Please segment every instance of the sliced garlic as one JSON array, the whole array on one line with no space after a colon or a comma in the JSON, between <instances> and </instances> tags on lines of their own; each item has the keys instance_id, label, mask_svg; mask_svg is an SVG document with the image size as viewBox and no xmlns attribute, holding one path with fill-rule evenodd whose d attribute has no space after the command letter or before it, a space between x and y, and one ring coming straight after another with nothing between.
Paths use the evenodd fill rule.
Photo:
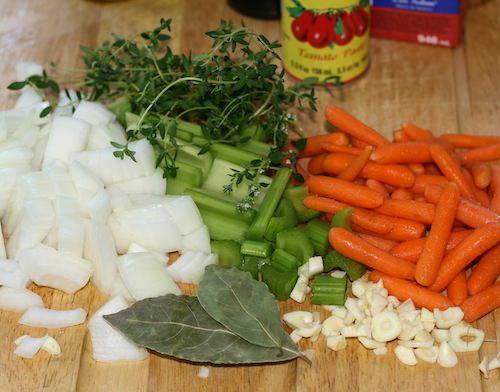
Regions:
<instances>
[{"instance_id":1,"label":"sliced garlic","mask_svg":"<svg viewBox=\"0 0 500 392\"><path fill-rule=\"evenodd\" d=\"M394 350L394 352L397 358L404 364L412 366L417 364L417 360L415 354L411 348L398 345Z\"/></svg>"},{"instance_id":2,"label":"sliced garlic","mask_svg":"<svg viewBox=\"0 0 500 392\"><path fill-rule=\"evenodd\" d=\"M305 328L311 326L313 322L313 315L311 312L303 311L293 311L284 314L282 318L285 322L290 328L295 329Z\"/></svg>"},{"instance_id":3,"label":"sliced garlic","mask_svg":"<svg viewBox=\"0 0 500 392\"><path fill-rule=\"evenodd\" d=\"M300 274L295 285L291 293L290 294L290 298L299 303L305 302L304 301L306 296L308 284L308 278Z\"/></svg>"},{"instance_id":4,"label":"sliced garlic","mask_svg":"<svg viewBox=\"0 0 500 392\"><path fill-rule=\"evenodd\" d=\"M438 343L440 343L451 340L450 339L450 334L449 330L445 329L440 329L436 328L432 330L431 335L435 340Z\"/></svg>"},{"instance_id":5,"label":"sliced garlic","mask_svg":"<svg viewBox=\"0 0 500 392\"><path fill-rule=\"evenodd\" d=\"M347 312L343 320L344 324L347 325L351 325L355 320L355 318L352 312L348 311Z\"/></svg>"},{"instance_id":6,"label":"sliced garlic","mask_svg":"<svg viewBox=\"0 0 500 392\"><path fill-rule=\"evenodd\" d=\"M341 328L340 332L343 336L348 337L369 337L370 335L370 330L369 326L365 325L349 325L351 326L346 326L342 328Z\"/></svg>"},{"instance_id":7,"label":"sliced garlic","mask_svg":"<svg viewBox=\"0 0 500 392\"><path fill-rule=\"evenodd\" d=\"M61 354L61 350L60 346L56 340L52 337L48 336L46 340L44 342L41 348L42 349L52 355L57 355Z\"/></svg>"},{"instance_id":8,"label":"sliced garlic","mask_svg":"<svg viewBox=\"0 0 500 392\"><path fill-rule=\"evenodd\" d=\"M335 316L339 318L343 319L346 317L347 313L347 309L343 306L333 305L331 308L331 312L332 316Z\"/></svg>"},{"instance_id":9,"label":"sliced garlic","mask_svg":"<svg viewBox=\"0 0 500 392\"><path fill-rule=\"evenodd\" d=\"M463 320L464 314L460 307L451 307L442 312L438 309L434 309L434 315L436 322L436 328L449 328L459 323Z\"/></svg>"},{"instance_id":10,"label":"sliced garlic","mask_svg":"<svg viewBox=\"0 0 500 392\"><path fill-rule=\"evenodd\" d=\"M369 287L367 281L361 278L352 282L351 288L352 294L358 298L361 298Z\"/></svg>"},{"instance_id":11,"label":"sliced garlic","mask_svg":"<svg viewBox=\"0 0 500 392\"><path fill-rule=\"evenodd\" d=\"M341 327L342 329L345 325L342 319L338 317L334 316L330 316L323 322L322 327L322 334L326 336L327 337L337 335L340 333Z\"/></svg>"},{"instance_id":12,"label":"sliced garlic","mask_svg":"<svg viewBox=\"0 0 500 392\"><path fill-rule=\"evenodd\" d=\"M373 316L371 323L371 332L374 340L381 342L385 342L393 340L401 333L401 323L398 316L395 312L389 312L385 311L377 314Z\"/></svg>"},{"instance_id":13,"label":"sliced garlic","mask_svg":"<svg viewBox=\"0 0 500 392\"><path fill-rule=\"evenodd\" d=\"M432 346L430 347L426 347L416 348L414 351L416 357L426 362L431 363L436 363L438 357L439 349L437 346Z\"/></svg>"},{"instance_id":14,"label":"sliced garlic","mask_svg":"<svg viewBox=\"0 0 500 392\"><path fill-rule=\"evenodd\" d=\"M490 370L494 370L500 368L500 352L498 353L497 353L496 357L491 360L488 365L488 369Z\"/></svg>"},{"instance_id":15,"label":"sliced garlic","mask_svg":"<svg viewBox=\"0 0 500 392\"><path fill-rule=\"evenodd\" d=\"M297 334L305 338L310 338L316 335L318 335L321 331L322 327L320 323L316 323L311 326L297 329L295 330Z\"/></svg>"},{"instance_id":16,"label":"sliced garlic","mask_svg":"<svg viewBox=\"0 0 500 392\"><path fill-rule=\"evenodd\" d=\"M455 353L449 344L445 341L444 341L439 345L438 356L437 361L440 366L448 368L454 367L458 362L458 359Z\"/></svg>"},{"instance_id":17,"label":"sliced garlic","mask_svg":"<svg viewBox=\"0 0 500 392\"><path fill-rule=\"evenodd\" d=\"M365 348L370 349L375 349L379 348L386 347L386 344L381 342L378 342L374 340L367 337L363 337L362 336L358 337L358 339Z\"/></svg>"},{"instance_id":18,"label":"sliced garlic","mask_svg":"<svg viewBox=\"0 0 500 392\"><path fill-rule=\"evenodd\" d=\"M387 296L388 303L392 305L393 307L397 307L401 304L399 300L396 297L392 296Z\"/></svg>"},{"instance_id":19,"label":"sliced garlic","mask_svg":"<svg viewBox=\"0 0 500 392\"><path fill-rule=\"evenodd\" d=\"M343 278L346 274L346 272L345 271L337 270L333 272L330 275L335 278Z\"/></svg>"},{"instance_id":20,"label":"sliced garlic","mask_svg":"<svg viewBox=\"0 0 500 392\"><path fill-rule=\"evenodd\" d=\"M485 378L489 378L489 372L488 359L485 355L480 363L478 367L480 371L483 375Z\"/></svg>"},{"instance_id":21,"label":"sliced garlic","mask_svg":"<svg viewBox=\"0 0 500 392\"><path fill-rule=\"evenodd\" d=\"M296 332L298 331L294 329L289 335L293 342L297 344L302 338L302 336Z\"/></svg>"},{"instance_id":22,"label":"sliced garlic","mask_svg":"<svg viewBox=\"0 0 500 392\"><path fill-rule=\"evenodd\" d=\"M357 299L351 298L347 298L345 302L345 306L353 315L356 321L357 320L362 320L365 316L364 312L359 307L359 300Z\"/></svg>"},{"instance_id":23,"label":"sliced garlic","mask_svg":"<svg viewBox=\"0 0 500 392\"><path fill-rule=\"evenodd\" d=\"M411 299L407 299L398 306L397 307L396 309L399 314L406 313L404 312L414 311L415 309L415 307L413 302Z\"/></svg>"},{"instance_id":24,"label":"sliced garlic","mask_svg":"<svg viewBox=\"0 0 500 392\"><path fill-rule=\"evenodd\" d=\"M327 338L327 347L335 351L339 351L345 349L347 346L347 342L344 336L340 335L336 336L332 336Z\"/></svg>"},{"instance_id":25,"label":"sliced garlic","mask_svg":"<svg viewBox=\"0 0 500 392\"><path fill-rule=\"evenodd\" d=\"M411 340L407 341L399 341L399 345L410 348L422 348L431 347L433 346L433 342L431 341L422 341Z\"/></svg>"},{"instance_id":26,"label":"sliced garlic","mask_svg":"<svg viewBox=\"0 0 500 392\"><path fill-rule=\"evenodd\" d=\"M468 326L456 325L450 328L450 338L449 343L455 352L464 352L477 351L481 346L483 342L484 338L484 331ZM465 337L468 340L464 340ZM472 338L474 340L469 340Z\"/></svg>"},{"instance_id":27,"label":"sliced garlic","mask_svg":"<svg viewBox=\"0 0 500 392\"><path fill-rule=\"evenodd\" d=\"M382 347L380 347L373 350L373 353L378 356L386 355L388 352L388 350L386 346Z\"/></svg>"},{"instance_id":28,"label":"sliced garlic","mask_svg":"<svg viewBox=\"0 0 500 392\"><path fill-rule=\"evenodd\" d=\"M371 298L370 311L371 315L374 315L379 313L383 311L388 304L388 302L387 298L386 298L381 295L377 293L374 293Z\"/></svg>"},{"instance_id":29,"label":"sliced garlic","mask_svg":"<svg viewBox=\"0 0 500 392\"><path fill-rule=\"evenodd\" d=\"M412 340L416 335L419 331L423 330L423 329L422 325L418 322L410 322L402 319L401 324L401 331L399 335L398 334L398 339L406 341Z\"/></svg>"}]
</instances>

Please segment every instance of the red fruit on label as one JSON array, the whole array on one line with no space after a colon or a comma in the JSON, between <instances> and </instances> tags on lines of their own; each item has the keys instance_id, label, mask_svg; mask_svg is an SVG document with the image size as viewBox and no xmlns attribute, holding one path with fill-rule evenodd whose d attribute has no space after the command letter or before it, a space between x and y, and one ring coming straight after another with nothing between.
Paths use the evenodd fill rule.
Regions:
<instances>
[{"instance_id":1,"label":"red fruit on label","mask_svg":"<svg viewBox=\"0 0 500 392\"><path fill-rule=\"evenodd\" d=\"M337 22L337 16L338 15L334 14L330 16L329 17L328 36L328 44L334 43L335 39L335 26Z\"/></svg>"},{"instance_id":2,"label":"red fruit on label","mask_svg":"<svg viewBox=\"0 0 500 392\"><path fill-rule=\"evenodd\" d=\"M291 25L293 34L297 40L303 42L307 41L307 35L308 31L314 20L314 16L312 12L306 10L297 18L293 20Z\"/></svg>"},{"instance_id":3,"label":"red fruit on label","mask_svg":"<svg viewBox=\"0 0 500 392\"><path fill-rule=\"evenodd\" d=\"M325 14L319 14L312 25L309 29L307 35L307 40L313 47L318 48L322 48L328 46L329 42L329 31L330 21L329 17Z\"/></svg>"},{"instance_id":4,"label":"red fruit on label","mask_svg":"<svg viewBox=\"0 0 500 392\"><path fill-rule=\"evenodd\" d=\"M351 41L353 37L353 33L350 19L348 13L344 12L337 20L336 30L340 24L342 27L342 33L335 33L334 38L335 36L335 43L342 46L347 44Z\"/></svg>"},{"instance_id":5,"label":"red fruit on label","mask_svg":"<svg viewBox=\"0 0 500 392\"><path fill-rule=\"evenodd\" d=\"M367 29L367 21L362 15L359 11L359 7L349 14L352 24L353 29L353 33L357 36L363 36Z\"/></svg>"}]
</instances>

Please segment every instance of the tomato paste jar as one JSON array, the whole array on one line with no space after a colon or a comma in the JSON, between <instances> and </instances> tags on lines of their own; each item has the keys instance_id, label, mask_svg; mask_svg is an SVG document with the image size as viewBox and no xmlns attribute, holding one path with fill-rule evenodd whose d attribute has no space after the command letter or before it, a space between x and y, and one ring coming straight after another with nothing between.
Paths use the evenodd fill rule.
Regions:
<instances>
[{"instance_id":1,"label":"tomato paste jar","mask_svg":"<svg viewBox=\"0 0 500 392\"><path fill-rule=\"evenodd\" d=\"M344 83L354 80L365 72L369 64L369 31L370 11L369 0L282 0L282 35L284 66L288 73L296 79L304 79L310 77L316 77L321 81L325 80L334 83Z\"/></svg>"}]
</instances>

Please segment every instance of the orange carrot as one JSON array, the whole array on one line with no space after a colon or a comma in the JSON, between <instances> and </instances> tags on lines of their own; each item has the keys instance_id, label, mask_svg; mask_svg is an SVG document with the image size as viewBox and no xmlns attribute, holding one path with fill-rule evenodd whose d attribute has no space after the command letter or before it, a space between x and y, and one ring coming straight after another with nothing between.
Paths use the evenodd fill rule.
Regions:
<instances>
[{"instance_id":1,"label":"orange carrot","mask_svg":"<svg viewBox=\"0 0 500 392\"><path fill-rule=\"evenodd\" d=\"M367 147L372 145L366 142L359 139L353 137L352 139L351 137L351 142L354 147L360 150L362 150Z\"/></svg>"},{"instance_id":2,"label":"orange carrot","mask_svg":"<svg viewBox=\"0 0 500 392\"><path fill-rule=\"evenodd\" d=\"M337 178L348 181L352 181L357 178L363 169L366 165L372 153L373 149L370 145L362 151L362 153L355 157L344 170L341 171L337 177Z\"/></svg>"},{"instance_id":3,"label":"orange carrot","mask_svg":"<svg viewBox=\"0 0 500 392\"><path fill-rule=\"evenodd\" d=\"M307 184L310 193L316 194L322 196L328 197L360 207L373 208L380 206L383 202L383 197L379 193L368 188L354 183L339 179L321 175L309 177Z\"/></svg>"},{"instance_id":4,"label":"orange carrot","mask_svg":"<svg viewBox=\"0 0 500 392\"><path fill-rule=\"evenodd\" d=\"M393 200L413 200L413 198L414 196L412 192L407 189L402 188L398 188L393 192L392 193L390 198Z\"/></svg>"},{"instance_id":5,"label":"orange carrot","mask_svg":"<svg viewBox=\"0 0 500 392\"><path fill-rule=\"evenodd\" d=\"M500 137L492 136L466 135L462 134L444 134L438 138L445 141L449 144L456 148L474 148L491 145L491 144L500 143Z\"/></svg>"},{"instance_id":6,"label":"orange carrot","mask_svg":"<svg viewBox=\"0 0 500 392\"><path fill-rule=\"evenodd\" d=\"M411 140L405 133L402 129L393 131L393 136L394 142L406 142Z\"/></svg>"},{"instance_id":7,"label":"orange carrot","mask_svg":"<svg viewBox=\"0 0 500 392\"><path fill-rule=\"evenodd\" d=\"M423 249L416 266L415 274L415 278L418 283L424 286L428 286L434 283L440 267L441 261L445 252L445 248L452 229L460 199L460 194L458 188L454 183L451 183L444 188L436 207L434 219L432 223L431 228Z\"/></svg>"},{"instance_id":8,"label":"orange carrot","mask_svg":"<svg viewBox=\"0 0 500 392\"><path fill-rule=\"evenodd\" d=\"M322 174L323 172L323 163L327 156L327 154L320 154L313 157L309 160L307 168L310 174Z\"/></svg>"},{"instance_id":9,"label":"orange carrot","mask_svg":"<svg viewBox=\"0 0 500 392\"><path fill-rule=\"evenodd\" d=\"M453 158L448 152L442 145L437 143L433 143L430 147L430 152L435 163L439 168L442 172L445 177L450 181L454 181L459 187L462 195L467 196L474 199L474 194L463 174L460 167Z\"/></svg>"},{"instance_id":10,"label":"orange carrot","mask_svg":"<svg viewBox=\"0 0 500 392\"><path fill-rule=\"evenodd\" d=\"M368 279L373 282L377 282L382 279L384 287L387 289L389 294L397 298L401 301L406 301L407 299L411 299L415 305L421 308L423 307L432 310L436 308L443 310L453 306L453 304L451 300L442 294L434 292L415 283L410 281L393 277L378 271L371 271Z\"/></svg>"},{"instance_id":11,"label":"orange carrot","mask_svg":"<svg viewBox=\"0 0 500 392\"><path fill-rule=\"evenodd\" d=\"M466 268L474 259L493 247L497 245L500 240L500 223L490 223L475 230L445 256L441 264L438 275L430 288L435 291L441 292L460 271Z\"/></svg>"},{"instance_id":12,"label":"orange carrot","mask_svg":"<svg viewBox=\"0 0 500 392\"><path fill-rule=\"evenodd\" d=\"M425 172L425 168L423 164L419 163L409 163L408 166L413 173L417 175L424 174Z\"/></svg>"},{"instance_id":13,"label":"orange carrot","mask_svg":"<svg viewBox=\"0 0 500 392\"><path fill-rule=\"evenodd\" d=\"M389 240L399 242L408 241L414 239L420 238L425 231L425 226L424 224L406 219L399 218L378 214L378 216L386 220L392 224L392 229L387 233L378 233L383 235L383 237ZM377 234L372 230L370 230L355 224L352 224L352 229L359 233L363 233L372 235Z\"/></svg>"},{"instance_id":14,"label":"orange carrot","mask_svg":"<svg viewBox=\"0 0 500 392\"><path fill-rule=\"evenodd\" d=\"M457 156L463 164L472 162L477 161L494 161L500 159L500 141L495 144L472 149L462 152L458 153Z\"/></svg>"},{"instance_id":15,"label":"orange carrot","mask_svg":"<svg viewBox=\"0 0 500 392\"><path fill-rule=\"evenodd\" d=\"M402 242L394 246L389 252L395 256L402 258L416 263L417 262L424 247L427 237L423 237L412 240ZM446 244L445 252L448 252L455 247L467 236L472 232L468 230L462 230L460 231L455 231L451 233Z\"/></svg>"},{"instance_id":16,"label":"orange carrot","mask_svg":"<svg viewBox=\"0 0 500 392\"><path fill-rule=\"evenodd\" d=\"M293 176L291 177L291 181L296 185L303 185L303 182L307 181L307 180L310 176L308 172L302 165L300 162L297 162L295 168L296 168L296 172L300 174L304 180L305 181L300 181L295 178L295 176ZM285 165L288 166L292 166L290 165Z\"/></svg>"},{"instance_id":17,"label":"orange carrot","mask_svg":"<svg viewBox=\"0 0 500 392\"><path fill-rule=\"evenodd\" d=\"M381 234L387 234L392 230L393 226L392 221L381 215L361 208L354 208L351 217L351 222L360 226L374 233ZM350 206L332 199L323 197L309 195L304 200L304 205L309 208L326 213L333 214L343 209L350 207Z\"/></svg>"},{"instance_id":18,"label":"orange carrot","mask_svg":"<svg viewBox=\"0 0 500 392\"><path fill-rule=\"evenodd\" d=\"M418 127L413 124L409 123L404 123L406 124L403 124L402 128L404 132L410 139L410 140L419 141L426 141L424 140L430 141L434 138L431 132Z\"/></svg>"},{"instance_id":19,"label":"orange carrot","mask_svg":"<svg viewBox=\"0 0 500 392\"><path fill-rule=\"evenodd\" d=\"M442 176L442 174L439 168L433 163L429 163L424 165L425 170L425 174L440 176Z\"/></svg>"},{"instance_id":20,"label":"orange carrot","mask_svg":"<svg viewBox=\"0 0 500 392\"><path fill-rule=\"evenodd\" d=\"M460 271L453 279L449 284L447 288L447 293L450 300L457 306L461 304L468 296L467 285L467 281L465 271Z\"/></svg>"},{"instance_id":21,"label":"orange carrot","mask_svg":"<svg viewBox=\"0 0 500 392\"><path fill-rule=\"evenodd\" d=\"M309 157L320 154L324 152L321 146L324 143L330 143L342 146L347 146L349 142L349 139L345 133L341 132L333 132L335 133L323 134L319 135L311 136L306 139L306 144L304 150L298 153L299 158Z\"/></svg>"},{"instance_id":22,"label":"orange carrot","mask_svg":"<svg viewBox=\"0 0 500 392\"><path fill-rule=\"evenodd\" d=\"M391 216L408 219L426 224L430 224L433 222L436 208L432 203L423 202L419 202L412 200L403 200L392 199L388 200L385 200L382 205L373 210L380 213Z\"/></svg>"},{"instance_id":23,"label":"orange carrot","mask_svg":"<svg viewBox=\"0 0 500 392\"><path fill-rule=\"evenodd\" d=\"M475 162L466 165L466 167L472 175L474 183L478 188L483 189L487 188L489 186L491 179L491 169L489 165L483 162Z\"/></svg>"},{"instance_id":24,"label":"orange carrot","mask_svg":"<svg viewBox=\"0 0 500 392\"><path fill-rule=\"evenodd\" d=\"M389 194L387 190L384 185L380 182L376 180L372 179L367 179L365 183L366 186L371 189L377 191L381 193L384 199L384 200L389 198Z\"/></svg>"},{"instance_id":25,"label":"orange carrot","mask_svg":"<svg viewBox=\"0 0 500 392\"><path fill-rule=\"evenodd\" d=\"M471 274L467 281L468 292L472 295L474 295L490 286L490 285L494 283L500 273L500 245L496 245L482 256L477 264L473 269Z\"/></svg>"},{"instance_id":26,"label":"orange carrot","mask_svg":"<svg viewBox=\"0 0 500 392\"><path fill-rule=\"evenodd\" d=\"M456 218L461 222L470 227L477 228L487 224L500 221L500 215L491 210L480 205L466 198L461 197L457 212ZM425 199L430 202L436 204L438 201L442 192L442 187L434 185L428 185L424 192Z\"/></svg>"},{"instance_id":27,"label":"orange carrot","mask_svg":"<svg viewBox=\"0 0 500 392\"><path fill-rule=\"evenodd\" d=\"M425 189L429 185L444 185L449 182L446 177L439 175L425 174L416 175L415 182L411 190L414 194L415 193L423 194Z\"/></svg>"},{"instance_id":28,"label":"orange carrot","mask_svg":"<svg viewBox=\"0 0 500 392\"><path fill-rule=\"evenodd\" d=\"M492 191L492 197L490 201L490 209L500 215L500 165L496 165L491 167L492 176L491 178L490 187Z\"/></svg>"},{"instance_id":29,"label":"orange carrot","mask_svg":"<svg viewBox=\"0 0 500 392\"><path fill-rule=\"evenodd\" d=\"M333 248L342 254L371 268L379 270L392 276L408 279L412 279L413 277L415 266L411 263L405 260L397 258L386 252L370 244L356 235L342 228L332 228L329 233L329 242Z\"/></svg>"},{"instance_id":30,"label":"orange carrot","mask_svg":"<svg viewBox=\"0 0 500 392\"><path fill-rule=\"evenodd\" d=\"M322 142L321 147L325 152L332 153L338 153L336 152L345 153L351 155L358 155L363 151L362 149L350 146L342 146L331 143L323 143Z\"/></svg>"},{"instance_id":31,"label":"orange carrot","mask_svg":"<svg viewBox=\"0 0 500 392\"><path fill-rule=\"evenodd\" d=\"M398 242L389 240L378 236L362 233L358 233L359 236L367 242L376 247L387 252L389 252L392 248L398 244Z\"/></svg>"},{"instance_id":32,"label":"orange carrot","mask_svg":"<svg viewBox=\"0 0 500 392\"><path fill-rule=\"evenodd\" d=\"M340 108L334 105L328 105L325 111L325 115L328 122L351 136L374 146L378 146L386 144L390 144L388 140L380 134Z\"/></svg>"},{"instance_id":33,"label":"orange carrot","mask_svg":"<svg viewBox=\"0 0 500 392\"><path fill-rule=\"evenodd\" d=\"M461 168L462 172L473 193L475 198L483 207L487 207L488 208L490 203L490 199L487 193L483 190L478 188L475 184L473 180L473 178L469 171L464 167Z\"/></svg>"},{"instance_id":34,"label":"orange carrot","mask_svg":"<svg viewBox=\"0 0 500 392\"><path fill-rule=\"evenodd\" d=\"M432 158L429 149L429 142L415 141L413 142L402 142L379 146L372 153L371 158L374 162L383 164L404 163L421 163L432 162Z\"/></svg>"},{"instance_id":35,"label":"orange carrot","mask_svg":"<svg viewBox=\"0 0 500 392\"><path fill-rule=\"evenodd\" d=\"M497 283L474 295L465 300L460 306L464 313L464 320L467 322L473 322L499 307L500 307L500 282Z\"/></svg>"}]
</instances>

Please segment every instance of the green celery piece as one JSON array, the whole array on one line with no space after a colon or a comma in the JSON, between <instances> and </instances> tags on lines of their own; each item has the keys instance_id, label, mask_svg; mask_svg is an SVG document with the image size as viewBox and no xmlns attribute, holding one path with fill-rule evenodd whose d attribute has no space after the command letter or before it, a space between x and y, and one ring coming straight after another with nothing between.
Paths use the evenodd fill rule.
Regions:
<instances>
[{"instance_id":1,"label":"green celery piece","mask_svg":"<svg viewBox=\"0 0 500 392\"><path fill-rule=\"evenodd\" d=\"M356 280L360 278L364 275L366 271L366 267L363 265L343 255L335 250L331 250L323 259L323 263L324 271L326 272L330 271L335 268L338 268L346 272L347 275L351 281Z\"/></svg>"},{"instance_id":2,"label":"green celery piece","mask_svg":"<svg viewBox=\"0 0 500 392\"><path fill-rule=\"evenodd\" d=\"M254 256L243 255L240 264L238 265L235 264L235 267L239 269L250 273L254 279L259 280L259 273L263 265L268 264L269 260L268 259Z\"/></svg>"},{"instance_id":3,"label":"green celery piece","mask_svg":"<svg viewBox=\"0 0 500 392\"><path fill-rule=\"evenodd\" d=\"M271 184L268 188L265 196L249 229L247 235L249 239L263 239L267 227L279 203L283 193L291 175L292 170L288 168L280 168L273 179Z\"/></svg>"},{"instance_id":4,"label":"green celery piece","mask_svg":"<svg viewBox=\"0 0 500 392\"><path fill-rule=\"evenodd\" d=\"M295 227L298 223L297 214L292 204L289 200L282 198L278 206L274 215L270 220L264 235L265 239L269 240L274 242L278 233L289 228Z\"/></svg>"},{"instance_id":5,"label":"green celery piece","mask_svg":"<svg viewBox=\"0 0 500 392\"><path fill-rule=\"evenodd\" d=\"M167 189L166 194L171 195L180 195L184 194L185 190L193 186L194 185L190 182L186 182L179 178L169 178L168 181Z\"/></svg>"},{"instance_id":6,"label":"green celery piece","mask_svg":"<svg viewBox=\"0 0 500 392\"><path fill-rule=\"evenodd\" d=\"M300 265L306 263L314 254L314 250L312 245L309 239L305 233L301 230L297 228L293 228L281 232L277 234L276 241L276 247L284 250L296 257Z\"/></svg>"},{"instance_id":7,"label":"green celery piece","mask_svg":"<svg viewBox=\"0 0 500 392\"><path fill-rule=\"evenodd\" d=\"M258 124L251 124L253 125L249 125L243 129L242 128L241 135L242 136L248 136L252 138L252 140L263 142L266 140L266 136L263 127Z\"/></svg>"},{"instance_id":8,"label":"green celery piece","mask_svg":"<svg viewBox=\"0 0 500 392\"><path fill-rule=\"evenodd\" d=\"M167 127L169 126L171 121L176 121L177 123L177 132L186 133L188 133L194 136L203 136L203 133L200 126L198 124L192 123L178 119L176 119L169 117L163 117L162 119L162 123Z\"/></svg>"},{"instance_id":9,"label":"green celery piece","mask_svg":"<svg viewBox=\"0 0 500 392\"><path fill-rule=\"evenodd\" d=\"M203 175L201 169L199 168L183 162L176 162L177 169L176 178L169 178L167 181L167 194L182 194L186 188L196 188L202 185L203 179Z\"/></svg>"},{"instance_id":10,"label":"green celery piece","mask_svg":"<svg viewBox=\"0 0 500 392\"><path fill-rule=\"evenodd\" d=\"M346 277L338 278L327 275L317 275L312 284L312 288L311 303L322 305L344 305L347 283Z\"/></svg>"},{"instance_id":11,"label":"green celery piece","mask_svg":"<svg viewBox=\"0 0 500 392\"><path fill-rule=\"evenodd\" d=\"M275 296L279 300L285 301L289 298L290 294L294 287L298 278L297 271L289 270L291 271L280 271L271 265L265 263L261 269L263 282L268 286L270 290Z\"/></svg>"},{"instance_id":12,"label":"green celery piece","mask_svg":"<svg viewBox=\"0 0 500 392\"><path fill-rule=\"evenodd\" d=\"M304 231L310 240L314 248L315 254L323 256L325 255L329 245L329 241L328 237L330 228L329 224L323 220L319 219L314 219L305 224Z\"/></svg>"},{"instance_id":13,"label":"green celery piece","mask_svg":"<svg viewBox=\"0 0 500 392\"><path fill-rule=\"evenodd\" d=\"M295 186L289 188L285 190L283 197L291 201L297 213L298 218L301 223L307 222L311 219L320 217L322 214L321 212L305 207L303 202L304 198L308 195L308 188L305 186Z\"/></svg>"},{"instance_id":14,"label":"green celery piece","mask_svg":"<svg viewBox=\"0 0 500 392\"><path fill-rule=\"evenodd\" d=\"M243 258L240 251L240 245L238 242L231 240L219 240L217 241L212 241L211 246L212 253L218 254L218 265L225 268L229 268L237 265L241 265Z\"/></svg>"},{"instance_id":15,"label":"green celery piece","mask_svg":"<svg viewBox=\"0 0 500 392\"><path fill-rule=\"evenodd\" d=\"M241 253L244 255L257 257L264 258L270 258L272 251L272 244L269 242L249 240L244 240L241 245Z\"/></svg>"},{"instance_id":16,"label":"green celery piece","mask_svg":"<svg viewBox=\"0 0 500 392\"><path fill-rule=\"evenodd\" d=\"M249 226L246 222L226 217L221 217L221 213L216 213L210 210L203 208L199 208L203 221L208 228L211 240L232 240L242 242L245 238L246 233L248 230Z\"/></svg>"},{"instance_id":17,"label":"green celery piece","mask_svg":"<svg viewBox=\"0 0 500 392\"><path fill-rule=\"evenodd\" d=\"M251 153L256 154L262 157L266 156L270 153L271 147L269 144L255 140L252 139L242 144L239 144L238 147L239 148Z\"/></svg>"},{"instance_id":18,"label":"green celery piece","mask_svg":"<svg viewBox=\"0 0 500 392\"><path fill-rule=\"evenodd\" d=\"M126 112L124 116L125 118L125 123L127 128L135 125L138 124L139 120L140 120L140 116L134 113L130 112Z\"/></svg>"},{"instance_id":19,"label":"green celery piece","mask_svg":"<svg viewBox=\"0 0 500 392\"><path fill-rule=\"evenodd\" d=\"M349 231L352 231L350 221L353 210L352 206L347 208L343 209L334 214L334 215L331 222L331 227L336 227L343 228Z\"/></svg>"},{"instance_id":20,"label":"green celery piece","mask_svg":"<svg viewBox=\"0 0 500 392\"><path fill-rule=\"evenodd\" d=\"M282 249L277 248L273 253L271 259L271 265L276 269L282 272L287 271L297 271L298 267L299 267L299 263L296 257Z\"/></svg>"},{"instance_id":21,"label":"green celery piece","mask_svg":"<svg viewBox=\"0 0 500 392\"><path fill-rule=\"evenodd\" d=\"M115 114L118 121L122 126L126 126L126 114L131 112L132 108L131 102L128 97L122 96L114 101L108 105L108 109Z\"/></svg>"},{"instance_id":22,"label":"green celery piece","mask_svg":"<svg viewBox=\"0 0 500 392\"><path fill-rule=\"evenodd\" d=\"M210 153L215 157L238 165L245 166L245 167L250 166L252 161L261 159L262 157L259 155L228 144L222 143L212 143L209 149ZM193 144L199 147L201 147L208 142L206 139L196 136L192 140Z\"/></svg>"},{"instance_id":23,"label":"green celery piece","mask_svg":"<svg viewBox=\"0 0 500 392\"><path fill-rule=\"evenodd\" d=\"M186 144L181 144L182 142L177 143L180 145L177 154L176 161L178 161L190 164L201 169L203 174L203 177L206 178L212 166L213 160L213 156L208 152L199 156L200 149L194 146Z\"/></svg>"},{"instance_id":24,"label":"green celery piece","mask_svg":"<svg viewBox=\"0 0 500 392\"><path fill-rule=\"evenodd\" d=\"M184 194L190 196L199 208L203 208L212 212L221 214L221 219L228 217L236 220L240 220L250 224L254 217L256 211L252 209L240 214L236 211L236 204L230 201L213 196L202 189L194 188L185 189Z\"/></svg>"}]
</instances>

